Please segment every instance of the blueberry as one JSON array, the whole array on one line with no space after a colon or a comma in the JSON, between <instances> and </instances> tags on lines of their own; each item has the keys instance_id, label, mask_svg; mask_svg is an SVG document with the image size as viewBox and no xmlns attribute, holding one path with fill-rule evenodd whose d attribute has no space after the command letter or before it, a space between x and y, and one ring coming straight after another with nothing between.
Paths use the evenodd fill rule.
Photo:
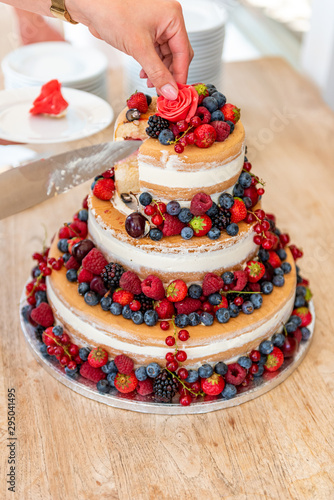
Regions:
<instances>
[{"instance_id":1,"label":"blueberry","mask_svg":"<svg viewBox=\"0 0 334 500\"><path fill-rule=\"evenodd\" d=\"M222 278L224 282L224 284L229 285L233 283L234 279L234 273L230 271L227 271L222 274Z\"/></svg>"},{"instance_id":2,"label":"blueberry","mask_svg":"<svg viewBox=\"0 0 334 500\"><path fill-rule=\"evenodd\" d=\"M237 389L236 386L227 383L224 388L221 394L222 394L223 399L230 399L234 397L237 393Z\"/></svg>"},{"instance_id":3,"label":"blueberry","mask_svg":"<svg viewBox=\"0 0 334 500\"><path fill-rule=\"evenodd\" d=\"M134 323L138 325L143 323L144 319L143 314L141 311L131 311L131 318Z\"/></svg>"},{"instance_id":4,"label":"blueberry","mask_svg":"<svg viewBox=\"0 0 334 500\"><path fill-rule=\"evenodd\" d=\"M230 124L230 134L232 134L235 128L235 125L232 121L228 120L226 122L229 126Z\"/></svg>"},{"instance_id":5,"label":"blueberry","mask_svg":"<svg viewBox=\"0 0 334 500\"><path fill-rule=\"evenodd\" d=\"M197 326L200 322L200 315L198 313L194 312L193 312L188 315L189 325L192 326Z\"/></svg>"},{"instance_id":6,"label":"blueberry","mask_svg":"<svg viewBox=\"0 0 334 500\"><path fill-rule=\"evenodd\" d=\"M151 309L152 310L147 310L144 314L144 321L147 326L155 326L157 323L159 318L158 314L155 310Z\"/></svg>"},{"instance_id":7,"label":"blueberry","mask_svg":"<svg viewBox=\"0 0 334 500\"><path fill-rule=\"evenodd\" d=\"M29 322L31 312L32 312L33 307L29 305L25 305L21 310L21 313L25 322Z\"/></svg>"},{"instance_id":8,"label":"blueberry","mask_svg":"<svg viewBox=\"0 0 334 500\"><path fill-rule=\"evenodd\" d=\"M100 303L101 306L104 311L109 311L112 304L112 298L109 296L105 297L102 297Z\"/></svg>"},{"instance_id":9,"label":"blueberry","mask_svg":"<svg viewBox=\"0 0 334 500\"><path fill-rule=\"evenodd\" d=\"M48 353L47 352L47 348L48 346L43 343L40 347L40 351L42 355L46 358L49 358L50 357Z\"/></svg>"},{"instance_id":10,"label":"blueberry","mask_svg":"<svg viewBox=\"0 0 334 500\"><path fill-rule=\"evenodd\" d=\"M108 381L111 387L115 387L115 386L114 382L117 375L117 373L115 372L110 372L112 373L108 373L107 377L107 381Z\"/></svg>"},{"instance_id":11,"label":"blueberry","mask_svg":"<svg viewBox=\"0 0 334 500\"><path fill-rule=\"evenodd\" d=\"M233 196L237 197L241 197L242 198L244 194L244 190L240 184L238 183L236 183L233 189Z\"/></svg>"},{"instance_id":12,"label":"blueberry","mask_svg":"<svg viewBox=\"0 0 334 500\"><path fill-rule=\"evenodd\" d=\"M158 137L159 142L163 145L169 145L173 143L175 139L173 132L169 129L163 129L160 133Z\"/></svg>"},{"instance_id":13,"label":"blueberry","mask_svg":"<svg viewBox=\"0 0 334 500\"><path fill-rule=\"evenodd\" d=\"M110 385L108 381L105 379L101 379L97 384L97 390L102 393L108 393L110 389Z\"/></svg>"},{"instance_id":14,"label":"blueberry","mask_svg":"<svg viewBox=\"0 0 334 500\"><path fill-rule=\"evenodd\" d=\"M290 263L286 262L283 262L281 266L282 270L283 270L284 274L288 274L290 273L292 268L291 267Z\"/></svg>"},{"instance_id":15,"label":"blueberry","mask_svg":"<svg viewBox=\"0 0 334 500\"><path fill-rule=\"evenodd\" d=\"M35 335L37 339L39 342L43 342L43 332L45 331L45 327L44 327L41 325L37 325L34 330Z\"/></svg>"},{"instance_id":16,"label":"blueberry","mask_svg":"<svg viewBox=\"0 0 334 500\"><path fill-rule=\"evenodd\" d=\"M298 265L295 265L296 269L296 271L299 275L300 272L300 269Z\"/></svg>"},{"instance_id":17,"label":"blueberry","mask_svg":"<svg viewBox=\"0 0 334 500\"><path fill-rule=\"evenodd\" d=\"M283 261L287 258L287 254L285 250L283 249L279 249L276 251L280 259Z\"/></svg>"},{"instance_id":18,"label":"blueberry","mask_svg":"<svg viewBox=\"0 0 334 500\"><path fill-rule=\"evenodd\" d=\"M238 181L242 188L246 189L247 188L251 186L252 181L252 177L248 172L244 172L244 170L240 175Z\"/></svg>"},{"instance_id":19,"label":"blueberry","mask_svg":"<svg viewBox=\"0 0 334 500\"><path fill-rule=\"evenodd\" d=\"M178 215L179 220L184 223L186 224L190 222L192 220L193 216L189 209L187 208L182 208L179 214Z\"/></svg>"},{"instance_id":20,"label":"blueberry","mask_svg":"<svg viewBox=\"0 0 334 500\"><path fill-rule=\"evenodd\" d=\"M272 282L274 286L281 287L284 285L285 281L284 276L280 275L276 275L275 277L274 275Z\"/></svg>"},{"instance_id":21,"label":"blueberry","mask_svg":"<svg viewBox=\"0 0 334 500\"><path fill-rule=\"evenodd\" d=\"M188 377L186 378L186 382L188 383L192 383L197 381L199 377L198 371L196 370L189 370L188 373Z\"/></svg>"},{"instance_id":22,"label":"blueberry","mask_svg":"<svg viewBox=\"0 0 334 500\"><path fill-rule=\"evenodd\" d=\"M78 293L81 295L86 295L84 294L90 290L90 283L86 282L80 282L78 286Z\"/></svg>"},{"instance_id":23,"label":"blueberry","mask_svg":"<svg viewBox=\"0 0 334 500\"><path fill-rule=\"evenodd\" d=\"M272 342L268 340L261 342L259 348L260 353L266 355L270 354L273 350L274 346Z\"/></svg>"},{"instance_id":24,"label":"blueberry","mask_svg":"<svg viewBox=\"0 0 334 500\"><path fill-rule=\"evenodd\" d=\"M247 356L240 356L242 357L238 358L237 363L244 368L248 370L252 365L252 363L251 359Z\"/></svg>"},{"instance_id":25,"label":"blueberry","mask_svg":"<svg viewBox=\"0 0 334 500\"><path fill-rule=\"evenodd\" d=\"M52 328L53 335L54 334L56 336L62 336L63 334L63 327L61 325L57 325Z\"/></svg>"},{"instance_id":26,"label":"blueberry","mask_svg":"<svg viewBox=\"0 0 334 500\"><path fill-rule=\"evenodd\" d=\"M31 274L33 278L37 278L41 273L41 272L38 266L36 266L32 269Z\"/></svg>"},{"instance_id":27,"label":"blueberry","mask_svg":"<svg viewBox=\"0 0 334 500\"><path fill-rule=\"evenodd\" d=\"M175 318L175 325L180 328L184 328L185 327L189 324L189 320L187 315L185 314L177 314Z\"/></svg>"},{"instance_id":28,"label":"blueberry","mask_svg":"<svg viewBox=\"0 0 334 500\"><path fill-rule=\"evenodd\" d=\"M101 367L102 371L107 374L110 373L117 373L118 371L117 367L114 361L112 360L111 360Z\"/></svg>"},{"instance_id":29,"label":"blueberry","mask_svg":"<svg viewBox=\"0 0 334 500\"><path fill-rule=\"evenodd\" d=\"M91 350L92 349L90 349L86 347L83 347L79 349L79 355L82 360L83 361L87 361L89 354Z\"/></svg>"},{"instance_id":30,"label":"blueberry","mask_svg":"<svg viewBox=\"0 0 334 500\"><path fill-rule=\"evenodd\" d=\"M205 326L210 326L213 324L214 318L211 314L207 312L202 312L200 316L201 323Z\"/></svg>"},{"instance_id":31,"label":"blueberry","mask_svg":"<svg viewBox=\"0 0 334 500\"><path fill-rule=\"evenodd\" d=\"M240 312L239 308L233 302L229 304L228 309L229 313L231 318L234 318L238 316Z\"/></svg>"},{"instance_id":32,"label":"blueberry","mask_svg":"<svg viewBox=\"0 0 334 500\"><path fill-rule=\"evenodd\" d=\"M188 290L188 294L191 298L198 299L202 296L203 292L202 288L200 285L196 284L191 284Z\"/></svg>"},{"instance_id":33,"label":"blueberry","mask_svg":"<svg viewBox=\"0 0 334 500\"><path fill-rule=\"evenodd\" d=\"M151 378L156 378L159 374L161 372L161 368L160 367L157 363L153 362L146 367L146 371L147 375Z\"/></svg>"},{"instance_id":34,"label":"blueberry","mask_svg":"<svg viewBox=\"0 0 334 500\"><path fill-rule=\"evenodd\" d=\"M180 213L181 209L180 203L174 200L168 203L166 207L166 210L168 214L176 216L177 215Z\"/></svg>"},{"instance_id":35,"label":"blueberry","mask_svg":"<svg viewBox=\"0 0 334 500\"><path fill-rule=\"evenodd\" d=\"M274 346L279 348L282 347L285 341L285 335L282 333L275 333L271 339Z\"/></svg>"},{"instance_id":36,"label":"blueberry","mask_svg":"<svg viewBox=\"0 0 334 500\"><path fill-rule=\"evenodd\" d=\"M234 223L230 223L226 228L226 231L229 236L235 236L237 235L239 231L239 227L238 224Z\"/></svg>"},{"instance_id":37,"label":"blueberry","mask_svg":"<svg viewBox=\"0 0 334 500\"><path fill-rule=\"evenodd\" d=\"M149 107L152 101L152 98L149 94L145 94L146 100L147 100L147 104Z\"/></svg>"},{"instance_id":38,"label":"blueberry","mask_svg":"<svg viewBox=\"0 0 334 500\"><path fill-rule=\"evenodd\" d=\"M73 269L69 269L68 271L67 269L66 276L67 280L71 282L76 282L77 280L77 270Z\"/></svg>"},{"instance_id":39,"label":"blueberry","mask_svg":"<svg viewBox=\"0 0 334 500\"><path fill-rule=\"evenodd\" d=\"M117 316L122 314L122 309L123 309L122 305L116 302L113 302L110 307L110 311L112 314Z\"/></svg>"},{"instance_id":40,"label":"blueberry","mask_svg":"<svg viewBox=\"0 0 334 500\"><path fill-rule=\"evenodd\" d=\"M216 305L220 304L222 300L222 296L217 292L218 293L213 293L208 296L208 300L211 305Z\"/></svg>"},{"instance_id":41,"label":"blueberry","mask_svg":"<svg viewBox=\"0 0 334 500\"><path fill-rule=\"evenodd\" d=\"M269 258L269 252L263 248L262 247L259 249L258 256L259 258L262 263L267 262Z\"/></svg>"},{"instance_id":42,"label":"blueberry","mask_svg":"<svg viewBox=\"0 0 334 500\"><path fill-rule=\"evenodd\" d=\"M211 115L211 121L224 121L225 119L224 115L222 111L218 109L219 110L214 111Z\"/></svg>"},{"instance_id":43,"label":"blueberry","mask_svg":"<svg viewBox=\"0 0 334 500\"><path fill-rule=\"evenodd\" d=\"M219 238L221 235L221 230L216 227L212 227L208 233L207 232L207 236L212 240L215 240Z\"/></svg>"},{"instance_id":44,"label":"blueberry","mask_svg":"<svg viewBox=\"0 0 334 500\"><path fill-rule=\"evenodd\" d=\"M247 209L250 209L252 207L253 203L251 199L251 198L246 196L242 198L245 205Z\"/></svg>"},{"instance_id":45,"label":"blueberry","mask_svg":"<svg viewBox=\"0 0 334 500\"><path fill-rule=\"evenodd\" d=\"M144 366L140 366L142 367L138 367L135 371L135 375L136 377L139 381L143 381L146 380L148 375L147 374L146 367Z\"/></svg>"},{"instance_id":46,"label":"blueberry","mask_svg":"<svg viewBox=\"0 0 334 500\"><path fill-rule=\"evenodd\" d=\"M203 364L205 365L200 366L198 370L198 373L201 378L206 378L211 377L212 373L213 375L213 370L212 366L208 364Z\"/></svg>"},{"instance_id":47,"label":"blueberry","mask_svg":"<svg viewBox=\"0 0 334 500\"><path fill-rule=\"evenodd\" d=\"M283 276L284 273L282 268L280 267L278 267L274 269L274 275L279 275Z\"/></svg>"},{"instance_id":48,"label":"blueberry","mask_svg":"<svg viewBox=\"0 0 334 500\"><path fill-rule=\"evenodd\" d=\"M254 309L254 305L253 304L249 299L242 304L242 309L243 313L248 315L253 313Z\"/></svg>"},{"instance_id":49,"label":"blueberry","mask_svg":"<svg viewBox=\"0 0 334 500\"><path fill-rule=\"evenodd\" d=\"M78 213L78 217L80 221L87 222L88 218L88 210L86 209L81 209Z\"/></svg>"},{"instance_id":50,"label":"blueberry","mask_svg":"<svg viewBox=\"0 0 334 500\"><path fill-rule=\"evenodd\" d=\"M230 313L228 309L226 308L221 308L216 311L216 317L219 323L226 323L229 321L230 317Z\"/></svg>"},{"instance_id":51,"label":"blueberry","mask_svg":"<svg viewBox=\"0 0 334 500\"><path fill-rule=\"evenodd\" d=\"M262 292L266 295L271 294L273 290L273 284L271 282L265 281L261 283L261 288Z\"/></svg>"},{"instance_id":52,"label":"blueberry","mask_svg":"<svg viewBox=\"0 0 334 500\"><path fill-rule=\"evenodd\" d=\"M131 122L131 121L138 120L140 119L141 115L140 111L138 109L134 108L131 108L127 110L126 115L126 119Z\"/></svg>"},{"instance_id":53,"label":"blueberry","mask_svg":"<svg viewBox=\"0 0 334 500\"><path fill-rule=\"evenodd\" d=\"M152 201L152 199L153 199L151 194L147 192L142 192L139 197L139 201L141 205L145 206L149 205Z\"/></svg>"},{"instance_id":54,"label":"blueberry","mask_svg":"<svg viewBox=\"0 0 334 500\"><path fill-rule=\"evenodd\" d=\"M278 228L276 228L275 227L274 232L277 236L280 236L281 232Z\"/></svg>"},{"instance_id":55,"label":"blueberry","mask_svg":"<svg viewBox=\"0 0 334 500\"><path fill-rule=\"evenodd\" d=\"M40 290L35 292L36 306L37 307L43 302L48 303L48 301L47 296L45 291Z\"/></svg>"},{"instance_id":56,"label":"blueberry","mask_svg":"<svg viewBox=\"0 0 334 500\"><path fill-rule=\"evenodd\" d=\"M209 217L212 217L218 213L219 209L218 210L218 205L214 202L213 202L211 207L210 208L206 213Z\"/></svg>"},{"instance_id":57,"label":"blueberry","mask_svg":"<svg viewBox=\"0 0 334 500\"><path fill-rule=\"evenodd\" d=\"M161 230L157 228L152 228L149 232L149 234L150 238L154 241L159 241L163 238L163 234Z\"/></svg>"},{"instance_id":58,"label":"blueberry","mask_svg":"<svg viewBox=\"0 0 334 500\"><path fill-rule=\"evenodd\" d=\"M307 290L305 286L301 285L296 288L296 295L300 295L304 297L306 296Z\"/></svg>"},{"instance_id":59,"label":"blueberry","mask_svg":"<svg viewBox=\"0 0 334 500\"><path fill-rule=\"evenodd\" d=\"M181 231L181 237L186 240L188 240L192 238L194 234L194 232L192 228L188 227L183 227Z\"/></svg>"},{"instance_id":60,"label":"blueberry","mask_svg":"<svg viewBox=\"0 0 334 500\"><path fill-rule=\"evenodd\" d=\"M57 245L58 251L59 249L62 253L66 253L68 250L68 240L64 238L58 241Z\"/></svg>"},{"instance_id":61,"label":"blueberry","mask_svg":"<svg viewBox=\"0 0 334 500\"><path fill-rule=\"evenodd\" d=\"M74 377L78 372L78 368L76 365L74 369L69 369L68 366L65 366L65 371L66 375L68 375L70 377Z\"/></svg>"},{"instance_id":62,"label":"blueberry","mask_svg":"<svg viewBox=\"0 0 334 500\"><path fill-rule=\"evenodd\" d=\"M229 209L233 206L235 201L234 200L233 196L231 194L224 192L219 197L218 201L221 207L228 210Z\"/></svg>"},{"instance_id":63,"label":"blueberry","mask_svg":"<svg viewBox=\"0 0 334 500\"><path fill-rule=\"evenodd\" d=\"M66 264L68 260L69 260L71 256L70 253L66 252L67 253L64 253L62 257L65 264Z\"/></svg>"},{"instance_id":64,"label":"blueberry","mask_svg":"<svg viewBox=\"0 0 334 500\"><path fill-rule=\"evenodd\" d=\"M296 331L298 327L297 326L294 322L290 321L286 323L285 326L287 333L292 333Z\"/></svg>"},{"instance_id":65,"label":"blueberry","mask_svg":"<svg viewBox=\"0 0 334 500\"><path fill-rule=\"evenodd\" d=\"M126 319L131 319L131 312L132 312L128 304L126 305L122 308L122 316Z\"/></svg>"},{"instance_id":66,"label":"blueberry","mask_svg":"<svg viewBox=\"0 0 334 500\"><path fill-rule=\"evenodd\" d=\"M218 91L217 90L214 86L209 87L207 84L207 89L210 96L214 93Z\"/></svg>"},{"instance_id":67,"label":"blueberry","mask_svg":"<svg viewBox=\"0 0 334 500\"><path fill-rule=\"evenodd\" d=\"M311 335L311 331L306 327L302 327L301 330L302 335L302 339L303 341L307 341L310 337Z\"/></svg>"},{"instance_id":68,"label":"blueberry","mask_svg":"<svg viewBox=\"0 0 334 500\"><path fill-rule=\"evenodd\" d=\"M228 367L225 363L221 361L216 364L214 369L216 373L223 376L227 373L228 369Z\"/></svg>"},{"instance_id":69,"label":"blueberry","mask_svg":"<svg viewBox=\"0 0 334 500\"><path fill-rule=\"evenodd\" d=\"M289 323L290 321L294 323L295 323L298 328L301 325L302 321L302 320L299 316L293 315L289 318Z\"/></svg>"},{"instance_id":70,"label":"blueberry","mask_svg":"<svg viewBox=\"0 0 334 500\"><path fill-rule=\"evenodd\" d=\"M217 110L218 110L218 104L217 100L213 97L212 96L208 96L203 99L201 106L203 106L208 109L209 112L212 113Z\"/></svg>"},{"instance_id":71,"label":"blueberry","mask_svg":"<svg viewBox=\"0 0 334 500\"><path fill-rule=\"evenodd\" d=\"M100 297L97 293L92 291L85 292L84 299L87 304L87 305L94 306L98 304L100 299Z\"/></svg>"},{"instance_id":72,"label":"blueberry","mask_svg":"<svg viewBox=\"0 0 334 500\"><path fill-rule=\"evenodd\" d=\"M220 92L217 91L213 93L212 96L213 97L217 100L219 108L220 108L226 104L226 99L225 95Z\"/></svg>"},{"instance_id":73,"label":"blueberry","mask_svg":"<svg viewBox=\"0 0 334 500\"><path fill-rule=\"evenodd\" d=\"M261 356L259 361L258 362L259 365L263 365L266 364L267 360L267 355L262 353L261 352Z\"/></svg>"},{"instance_id":74,"label":"blueberry","mask_svg":"<svg viewBox=\"0 0 334 500\"><path fill-rule=\"evenodd\" d=\"M250 300L252 303L254 307L254 309L258 309L262 306L263 300L262 296L263 295L255 293L257 294L251 294L250 296Z\"/></svg>"},{"instance_id":75,"label":"blueberry","mask_svg":"<svg viewBox=\"0 0 334 500\"><path fill-rule=\"evenodd\" d=\"M298 273L297 275L297 284L299 285L303 280L303 279Z\"/></svg>"},{"instance_id":76,"label":"blueberry","mask_svg":"<svg viewBox=\"0 0 334 500\"><path fill-rule=\"evenodd\" d=\"M263 375L264 371L264 366L263 364L259 364L258 367L258 371L253 376L257 378L257 377L261 377Z\"/></svg>"}]
</instances>

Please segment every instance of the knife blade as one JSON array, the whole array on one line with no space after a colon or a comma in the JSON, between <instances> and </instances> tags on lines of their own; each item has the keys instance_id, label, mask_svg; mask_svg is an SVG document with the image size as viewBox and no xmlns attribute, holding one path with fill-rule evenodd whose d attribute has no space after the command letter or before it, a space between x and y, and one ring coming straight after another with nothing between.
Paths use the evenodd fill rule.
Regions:
<instances>
[{"instance_id":1,"label":"knife blade","mask_svg":"<svg viewBox=\"0 0 334 500\"><path fill-rule=\"evenodd\" d=\"M143 141L130 141L110 142L91 146L67 152L8 170L0 175L0 220L44 201L49 198L62 193L92 178L110 168L117 162L125 158L137 150Z\"/></svg>"}]
</instances>

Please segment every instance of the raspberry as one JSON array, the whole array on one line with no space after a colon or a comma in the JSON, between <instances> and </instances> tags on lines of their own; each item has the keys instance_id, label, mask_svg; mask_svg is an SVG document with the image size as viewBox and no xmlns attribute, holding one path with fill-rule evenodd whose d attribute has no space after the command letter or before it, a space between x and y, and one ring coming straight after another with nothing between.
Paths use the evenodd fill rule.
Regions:
<instances>
[{"instance_id":1,"label":"raspberry","mask_svg":"<svg viewBox=\"0 0 334 500\"><path fill-rule=\"evenodd\" d=\"M215 128L208 124L203 124L205 125L201 125L195 129L194 133L195 137L195 143L197 147L203 148L207 148L209 147L215 142L216 138L216 133Z\"/></svg>"},{"instance_id":2,"label":"raspberry","mask_svg":"<svg viewBox=\"0 0 334 500\"><path fill-rule=\"evenodd\" d=\"M54 318L52 310L50 306L50 305L45 302L42 302L39 306L32 310L30 316L33 321L38 324L44 327L48 327L52 326L54 322Z\"/></svg>"},{"instance_id":3,"label":"raspberry","mask_svg":"<svg viewBox=\"0 0 334 500\"><path fill-rule=\"evenodd\" d=\"M166 213L165 215L164 213L164 223L162 231L164 237L178 235L182 232L181 231L185 226L185 224L180 221L179 218Z\"/></svg>"},{"instance_id":4,"label":"raspberry","mask_svg":"<svg viewBox=\"0 0 334 500\"><path fill-rule=\"evenodd\" d=\"M233 286L232 290L237 291L242 291L245 287L248 281L248 275L246 271L239 270L234 272L234 277L236 281L235 285Z\"/></svg>"},{"instance_id":5,"label":"raspberry","mask_svg":"<svg viewBox=\"0 0 334 500\"><path fill-rule=\"evenodd\" d=\"M148 297L155 300L162 300L165 296L165 292L162 281L157 276L151 275L150 274L141 284L141 288L143 293Z\"/></svg>"},{"instance_id":6,"label":"raspberry","mask_svg":"<svg viewBox=\"0 0 334 500\"><path fill-rule=\"evenodd\" d=\"M124 354L120 354L122 355L117 355L114 360L114 364L115 363L118 370L121 374L128 375L131 373L134 367L134 363L133 360Z\"/></svg>"},{"instance_id":7,"label":"raspberry","mask_svg":"<svg viewBox=\"0 0 334 500\"><path fill-rule=\"evenodd\" d=\"M59 239L69 239L70 237L70 231L69 227L65 226L59 230L58 235Z\"/></svg>"},{"instance_id":8,"label":"raspberry","mask_svg":"<svg viewBox=\"0 0 334 500\"><path fill-rule=\"evenodd\" d=\"M201 215L202 215L210 209L213 203L211 197L208 195L204 193L197 193L193 198L191 202L190 210L192 214L196 216Z\"/></svg>"},{"instance_id":9,"label":"raspberry","mask_svg":"<svg viewBox=\"0 0 334 500\"><path fill-rule=\"evenodd\" d=\"M213 293L217 292L224 286L224 282L222 278L213 273L207 273L204 278L202 286L204 296L208 296Z\"/></svg>"},{"instance_id":10,"label":"raspberry","mask_svg":"<svg viewBox=\"0 0 334 500\"><path fill-rule=\"evenodd\" d=\"M141 113L146 113L148 109L148 105L146 97L144 93L140 92L135 92L135 93L131 95L129 99L127 101L127 105L129 109L133 108L137 109Z\"/></svg>"},{"instance_id":11,"label":"raspberry","mask_svg":"<svg viewBox=\"0 0 334 500\"><path fill-rule=\"evenodd\" d=\"M106 373L103 372L100 368L96 368L91 366L88 361L87 361L82 364L82 365L80 369L80 375L83 377L96 383L100 381L101 380L106 378Z\"/></svg>"},{"instance_id":12,"label":"raspberry","mask_svg":"<svg viewBox=\"0 0 334 500\"><path fill-rule=\"evenodd\" d=\"M203 106L199 106L197 109L196 114L195 116L199 116L202 122L202 124L206 124L210 123L211 119L211 114L207 108Z\"/></svg>"},{"instance_id":13,"label":"raspberry","mask_svg":"<svg viewBox=\"0 0 334 500\"><path fill-rule=\"evenodd\" d=\"M155 309L158 313L159 319L168 319L172 318L175 313L175 311L173 303L171 302L166 298L165 298L159 302L155 305Z\"/></svg>"},{"instance_id":14,"label":"raspberry","mask_svg":"<svg viewBox=\"0 0 334 500\"><path fill-rule=\"evenodd\" d=\"M214 121L209 124L215 129L216 133L216 141L218 142L222 142L226 140L226 139L230 134L230 126L228 123L221 121Z\"/></svg>"},{"instance_id":15,"label":"raspberry","mask_svg":"<svg viewBox=\"0 0 334 500\"><path fill-rule=\"evenodd\" d=\"M99 180L98 180L95 185L93 189L93 193L97 198L102 200L107 201L111 199L114 193L115 187L114 182L112 179L108 178L103 178Z\"/></svg>"},{"instance_id":16,"label":"raspberry","mask_svg":"<svg viewBox=\"0 0 334 500\"><path fill-rule=\"evenodd\" d=\"M89 271L95 275L99 275L104 269L104 268L108 263L101 252L98 249L94 248L83 258L82 263L83 268Z\"/></svg>"},{"instance_id":17,"label":"raspberry","mask_svg":"<svg viewBox=\"0 0 334 500\"><path fill-rule=\"evenodd\" d=\"M70 224L70 229L75 232L75 235L81 238L86 238L88 232L87 223L83 221L77 220Z\"/></svg>"},{"instance_id":18,"label":"raspberry","mask_svg":"<svg viewBox=\"0 0 334 500\"><path fill-rule=\"evenodd\" d=\"M246 369L237 363L233 363L229 365L228 366L228 370L225 376L225 379L227 383L231 384L236 386L239 385L245 380L247 373Z\"/></svg>"},{"instance_id":19,"label":"raspberry","mask_svg":"<svg viewBox=\"0 0 334 500\"><path fill-rule=\"evenodd\" d=\"M146 380L138 382L137 391L140 395L145 396L150 394L153 393L153 379L151 378L147 378Z\"/></svg>"},{"instance_id":20,"label":"raspberry","mask_svg":"<svg viewBox=\"0 0 334 500\"><path fill-rule=\"evenodd\" d=\"M261 292L261 285L258 283L248 283L248 286L251 292L252 291L257 293Z\"/></svg>"},{"instance_id":21,"label":"raspberry","mask_svg":"<svg viewBox=\"0 0 334 500\"><path fill-rule=\"evenodd\" d=\"M77 261L72 255L66 263L65 266L67 270L72 269L78 270L80 266L80 265Z\"/></svg>"},{"instance_id":22,"label":"raspberry","mask_svg":"<svg viewBox=\"0 0 334 500\"><path fill-rule=\"evenodd\" d=\"M238 199L235 199L235 201L233 205L229 210L231 214L231 222L233 223L237 223L245 219L247 215L247 210L245 205L243 201Z\"/></svg>"},{"instance_id":23,"label":"raspberry","mask_svg":"<svg viewBox=\"0 0 334 500\"><path fill-rule=\"evenodd\" d=\"M131 292L134 294L140 294L142 290L141 287L141 281L140 279L134 272L130 271L125 271L127 272L123 273L120 279L119 283L120 287L127 291Z\"/></svg>"},{"instance_id":24,"label":"raspberry","mask_svg":"<svg viewBox=\"0 0 334 500\"><path fill-rule=\"evenodd\" d=\"M87 282L90 283L94 276L91 272L87 270L82 268L78 274L77 277L77 279L79 283L83 282Z\"/></svg>"},{"instance_id":25,"label":"raspberry","mask_svg":"<svg viewBox=\"0 0 334 500\"><path fill-rule=\"evenodd\" d=\"M190 297L186 297L185 299L181 301L176 303L175 305L178 314L190 314L191 312L195 312L200 308L202 304L200 300L191 298Z\"/></svg>"}]
</instances>

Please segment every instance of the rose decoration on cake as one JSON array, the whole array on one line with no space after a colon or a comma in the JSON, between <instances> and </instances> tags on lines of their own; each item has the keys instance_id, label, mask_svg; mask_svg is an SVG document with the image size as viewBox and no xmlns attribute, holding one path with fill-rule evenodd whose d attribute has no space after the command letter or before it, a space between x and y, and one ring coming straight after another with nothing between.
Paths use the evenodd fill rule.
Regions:
<instances>
[{"instance_id":1,"label":"rose decoration on cake","mask_svg":"<svg viewBox=\"0 0 334 500\"><path fill-rule=\"evenodd\" d=\"M171 122L177 122L183 120L189 122L192 117L195 116L198 104L198 94L196 90L193 86L180 84L178 82L179 93L177 99L173 100L169 100L162 96L158 97L157 102L157 115Z\"/></svg>"}]
</instances>

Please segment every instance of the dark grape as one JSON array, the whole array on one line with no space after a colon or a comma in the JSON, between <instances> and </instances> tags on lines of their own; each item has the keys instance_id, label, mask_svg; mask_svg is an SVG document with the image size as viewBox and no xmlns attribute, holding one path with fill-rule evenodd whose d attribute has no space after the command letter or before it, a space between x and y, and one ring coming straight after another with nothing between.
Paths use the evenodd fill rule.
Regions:
<instances>
[{"instance_id":1,"label":"dark grape","mask_svg":"<svg viewBox=\"0 0 334 500\"><path fill-rule=\"evenodd\" d=\"M143 215L137 212L133 212L133 213L129 215L126 219L125 224L125 228L127 232L130 236L134 238L138 238L144 235L145 233L145 227L147 220Z\"/></svg>"},{"instance_id":2,"label":"dark grape","mask_svg":"<svg viewBox=\"0 0 334 500\"><path fill-rule=\"evenodd\" d=\"M105 286L103 278L99 276L95 276L90 283L90 289L95 292L102 296L104 296L108 291L106 287Z\"/></svg>"},{"instance_id":3,"label":"dark grape","mask_svg":"<svg viewBox=\"0 0 334 500\"><path fill-rule=\"evenodd\" d=\"M72 254L75 259L79 262L81 262L85 256L89 253L91 249L95 247L94 243L90 240L86 239L79 242L73 246L72 250Z\"/></svg>"}]
</instances>

